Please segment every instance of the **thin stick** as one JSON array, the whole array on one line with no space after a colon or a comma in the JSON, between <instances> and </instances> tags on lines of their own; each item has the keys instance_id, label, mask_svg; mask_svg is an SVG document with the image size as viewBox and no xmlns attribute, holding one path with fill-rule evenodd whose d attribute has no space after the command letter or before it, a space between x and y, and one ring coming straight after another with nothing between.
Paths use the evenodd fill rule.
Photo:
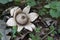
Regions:
<instances>
[{"instance_id":1,"label":"thin stick","mask_svg":"<svg viewBox=\"0 0 60 40\"><path fill-rule=\"evenodd\" d=\"M40 39L42 40L47 37L50 33L51 33L56 29L54 29L51 31L42 38Z\"/></svg>"}]
</instances>

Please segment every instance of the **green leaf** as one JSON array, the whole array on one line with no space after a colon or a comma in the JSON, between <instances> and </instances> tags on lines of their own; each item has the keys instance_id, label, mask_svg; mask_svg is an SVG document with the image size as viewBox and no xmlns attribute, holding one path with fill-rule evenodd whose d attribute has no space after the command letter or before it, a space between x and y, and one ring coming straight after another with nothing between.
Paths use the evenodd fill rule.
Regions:
<instances>
[{"instance_id":1,"label":"green leaf","mask_svg":"<svg viewBox=\"0 0 60 40\"><path fill-rule=\"evenodd\" d=\"M2 36L1 32L0 35L0 40L1 40Z\"/></svg>"},{"instance_id":2,"label":"green leaf","mask_svg":"<svg viewBox=\"0 0 60 40\"><path fill-rule=\"evenodd\" d=\"M31 33L29 34L32 40L40 40L40 39L39 35L35 34L34 36L34 33ZM41 28L36 28L35 31L37 33L41 31Z\"/></svg>"},{"instance_id":3,"label":"green leaf","mask_svg":"<svg viewBox=\"0 0 60 40\"><path fill-rule=\"evenodd\" d=\"M2 35L0 32L0 37L1 39Z\"/></svg>"},{"instance_id":4,"label":"green leaf","mask_svg":"<svg viewBox=\"0 0 60 40\"><path fill-rule=\"evenodd\" d=\"M49 3L48 5L45 5L44 8L50 8L50 7Z\"/></svg>"},{"instance_id":5,"label":"green leaf","mask_svg":"<svg viewBox=\"0 0 60 40\"><path fill-rule=\"evenodd\" d=\"M31 40L35 40L35 37L31 32L30 37L33 39Z\"/></svg>"},{"instance_id":6,"label":"green leaf","mask_svg":"<svg viewBox=\"0 0 60 40\"><path fill-rule=\"evenodd\" d=\"M22 0L13 0L16 2L20 2Z\"/></svg>"},{"instance_id":7,"label":"green leaf","mask_svg":"<svg viewBox=\"0 0 60 40\"><path fill-rule=\"evenodd\" d=\"M37 34L35 37L35 40L40 40L40 38Z\"/></svg>"},{"instance_id":8,"label":"green leaf","mask_svg":"<svg viewBox=\"0 0 60 40\"><path fill-rule=\"evenodd\" d=\"M60 0L59 2L55 1L50 3L49 4L44 6L46 8L50 8L50 14L53 18L57 18L60 17Z\"/></svg>"},{"instance_id":9,"label":"green leaf","mask_svg":"<svg viewBox=\"0 0 60 40\"><path fill-rule=\"evenodd\" d=\"M36 4L35 0L26 0L26 4L31 6L35 6Z\"/></svg>"},{"instance_id":10,"label":"green leaf","mask_svg":"<svg viewBox=\"0 0 60 40\"><path fill-rule=\"evenodd\" d=\"M21 0L14 0L15 4L20 4Z\"/></svg>"},{"instance_id":11,"label":"green leaf","mask_svg":"<svg viewBox=\"0 0 60 40\"><path fill-rule=\"evenodd\" d=\"M50 30L54 30L55 29L53 25L51 25L50 28Z\"/></svg>"},{"instance_id":12,"label":"green leaf","mask_svg":"<svg viewBox=\"0 0 60 40\"><path fill-rule=\"evenodd\" d=\"M55 1L53 2L52 2L44 6L45 8L49 8L54 9L60 8L60 2Z\"/></svg>"},{"instance_id":13,"label":"green leaf","mask_svg":"<svg viewBox=\"0 0 60 40\"><path fill-rule=\"evenodd\" d=\"M40 28L36 28L35 31L36 32L40 32L42 30Z\"/></svg>"},{"instance_id":14,"label":"green leaf","mask_svg":"<svg viewBox=\"0 0 60 40\"><path fill-rule=\"evenodd\" d=\"M43 8L41 9L40 9L38 13L40 13L38 14L42 16L45 15L47 12L47 10Z\"/></svg>"},{"instance_id":15,"label":"green leaf","mask_svg":"<svg viewBox=\"0 0 60 40\"><path fill-rule=\"evenodd\" d=\"M13 37L17 37L15 35L17 31L17 27L15 25L12 29Z\"/></svg>"},{"instance_id":16,"label":"green leaf","mask_svg":"<svg viewBox=\"0 0 60 40\"><path fill-rule=\"evenodd\" d=\"M14 0L0 0L0 3L5 4L12 1Z\"/></svg>"},{"instance_id":17,"label":"green leaf","mask_svg":"<svg viewBox=\"0 0 60 40\"><path fill-rule=\"evenodd\" d=\"M56 18L60 17L60 11L55 10L51 9L50 11L50 15L54 18Z\"/></svg>"},{"instance_id":18,"label":"green leaf","mask_svg":"<svg viewBox=\"0 0 60 40\"><path fill-rule=\"evenodd\" d=\"M31 32L30 36L32 39L33 40L39 40L41 38L37 35L33 35Z\"/></svg>"},{"instance_id":19,"label":"green leaf","mask_svg":"<svg viewBox=\"0 0 60 40\"><path fill-rule=\"evenodd\" d=\"M54 3L53 1L50 5L50 6L52 9L56 9L60 8L60 2L55 1Z\"/></svg>"},{"instance_id":20,"label":"green leaf","mask_svg":"<svg viewBox=\"0 0 60 40\"><path fill-rule=\"evenodd\" d=\"M50 27L50 31L55 30L55 28L52 24ZM58 34L56 33L58 32L54 31L50 34Z\"/></svg>"},{"instance_id":21,"label":"green leaf","mask_svg":"<svg viewBox=\"0 0 60 40\"><path fill-rule=\"evenodd\" d=\"M54 40L52 37L48 36L47 39L48 40Z\"/></svg>"}]
</instances>

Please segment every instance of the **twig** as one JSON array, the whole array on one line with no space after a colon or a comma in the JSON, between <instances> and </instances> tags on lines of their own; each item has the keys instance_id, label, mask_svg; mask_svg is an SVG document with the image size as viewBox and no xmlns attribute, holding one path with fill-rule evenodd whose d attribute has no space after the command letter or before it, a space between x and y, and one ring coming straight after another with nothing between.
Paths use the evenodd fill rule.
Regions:
<instances>
[{"instance_id":1,"label":"twig","mask_svg":"<svg viewBox=\"0 0 60 40\"><path fill-rule=\"evenodd\" d=\"M42 38L40 39L42 40L47 37L50 33L51 33L56 29L54 29L51 31Z\"/></svg>"}]
</instances>

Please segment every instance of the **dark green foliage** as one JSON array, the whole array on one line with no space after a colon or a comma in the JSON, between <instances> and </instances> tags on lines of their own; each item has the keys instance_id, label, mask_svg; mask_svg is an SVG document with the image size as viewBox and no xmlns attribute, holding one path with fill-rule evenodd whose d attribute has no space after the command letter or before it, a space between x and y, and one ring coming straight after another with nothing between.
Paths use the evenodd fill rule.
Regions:
<instances>
[{"instance_id":1,"label":"dark green foliage","mask_svg":"<svg viewBox=\"0 0 60 40\"><path fill-rule=\"evenodd\" d=\"M47 39L48 40L54 40L52 37L48 36Z\"/></svg>"},{"instance_id":2,"label":"dark green foliage","mask_svg":"<svg viewBox=\"0 0 60 40\"><path fill-rule=\"evenodd\" d=\"M13 26L12 29L13 37L16 37L16 35L15 35L17 31L17 27L15 26Z\"/></svg>"},{"instance_id":3,"label":"dark green foliage","mask_svg":"<svg viewBox=\"0 0 60 40\"><path fill-rule=\"evenodd\" d=\"M14 0L0 0L0 3L5 4L12 1Z\"/></svg>"},{"instance_id":4,"label":"dark green foliage","mask_svg":"<svg viewBox=\"0 0 60 40\"><path fill-rule=\"evenodd\" d=\"M50 15L54 18L56 18L60 17L60 2L55 1L50 3L49 4L44 6L46 8L50 8L50 12L49 10Z\"/></svg>"},{"instance_id":5,"label":"dark green foliage","mask_svg":"<svg viewBox=\"0 0 60 40\"><path fill-rule=\"evenodd\" d=\"M31 6L35 6L36 4L35 0L26 0L26 4Z\"/></svg>"}]
</instances>

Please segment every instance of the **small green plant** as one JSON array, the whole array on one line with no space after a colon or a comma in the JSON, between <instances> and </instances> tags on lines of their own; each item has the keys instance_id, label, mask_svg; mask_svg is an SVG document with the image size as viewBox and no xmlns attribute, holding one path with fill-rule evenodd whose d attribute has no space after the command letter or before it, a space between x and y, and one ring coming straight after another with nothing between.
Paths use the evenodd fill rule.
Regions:
<instances>
[{"instance_id":1,"label":"small green plant","mask_svg":"<svg viewBox=\"0 0 60 40\"><path fill-rule=\"evenodd\" d=\"M48 40L54 40L53 37L48 36L47 39Z\"/></svg>"},{"instance_id":2,"label":"small green plant","mask_svg":"<svg viewBox=\"0 0 60 40\"><path fill-rule=\"evenodd\" d=\"M26 0L26 4L31 6L35 6L36 4L35 0Z\"/></svg>"},{"instance_id":3,"label":"small green plant","mask_svg":"<svg viewBox=\"0 0 60 40\"><path fill-rule=\"evenodd\" d=\"M50 27L50 31L54 30L51 34L57 34L57 31L56 33L55 28L52 24Z\"/></svg>"},{"instance_id":4,"label":"small green plant","mask_svg":"<svg viewBox=\"0 0 60 40\"><path fill-rule=\"evenodd\" d=\"M0 0L0 3L5 4L12 1L14 0Z\"/></svg>"},{"instance_id":5,"label":"small green plant","mask_svg":"<svg viewBox=\"0 0 60 40\"><path fill-rule=\"evenodd\" d=\"M15 4L18 5L19 4L20 5L21 0L14 0Z\"/></svg>"},{"instance_id":6,"label":"small green plant","mask_svg":"<svg viewBox=\"0 0 60 40\"><path fill-rule=\"evenodd\" d=\"M51 10L49 12L50 14L53 18L57 18L60 17L60 1L58 2L59 1L55 1L50 3L49 4L44 6L46 8Z\"/></svg>"},{"instance_id":7,"label":"small green plant","mask_svg":"<svg viewBox=\"0 0 60 40\"><path fill-rule=\"evenodd\" d=\"M15 35L17 31L17 27L16 26L12 27L13 38L14 37L16 37L16 35Z\"/></svg>"},{"instance_id":8,"label":"small green plant","mask_svg":"<svg viewBox=\"0 0 60 40\"><path fill-rule=\"evenodd\" d=\"M39 10L38 13L38 14L42 16L48 14L48 11L44 8L43 8Z\"/></svg>"},{"instance_id":9,"label":"small green plant","mask_svg":"<svg viewBox=\"0 0 60 40\"><path fill-rule=\"evenodd\" d=\"M2 36L1 32L0 35L0 40L1 40Z\"/></svg>"},{"instance_id":10,"label":"small green plant","mask_svg":"<svg viewBox=\"0 0 60 40\"><path fill-rule=\"evenodd\" d=\"M30 36L32 40L40 40L39 34L38 33L40 32L40 28L36 28L35 30L36 34L34 36L34 33L31 33Z\"/></svg>"}]
</instances>

